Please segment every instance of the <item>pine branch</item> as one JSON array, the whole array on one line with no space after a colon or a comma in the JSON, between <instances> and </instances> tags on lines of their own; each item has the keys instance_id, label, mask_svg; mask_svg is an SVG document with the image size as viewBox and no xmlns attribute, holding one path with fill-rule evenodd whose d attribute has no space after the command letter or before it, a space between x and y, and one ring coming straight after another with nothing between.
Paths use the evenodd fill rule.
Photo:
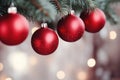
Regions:
<instances>
[{"instance_id":1,"label":"pine branch","mask_svg":"<svg viewBox=\"0 0 120 80\"><path fill-rule=\"evenodd\" d=\"M84 9L88 10L88 11L93 9L97 6L95 6L95 2L92 0L85 0L84 3Z\"/></svg>"},{"instance_id":2,"label":"pine branch","mask_svg":"<svg viewBox=\"0 0 120 80\"><path fill-rule=\"evenodd\" d=\"M80 13L81 10L87 8L87 9L91 8L88 6L93 6L94 3L94 1L97 7L102 9L106 14L108 20L113 20L114 18L114 21L111 21L115 23L116 22L116 18L114 13L110 11L112 11L114 10L111 10L110 5L113 3L120 2L120 0L14 0L13 3L14 1L16 8L17 6L18 12L31 19L34 21L46 21L51 23L52 22L56 22L56 18L60 18L62 13L62 15L64 15L68 14L69 8L72 6L72 9L75 10L76 13ZM2 15L7 14L7 10L10 5L12 1L13 0L0 0L0 15ZM70 5L71 2L71 6Z\"/></svg>"},{"instance_id":3,"label":"pine branch","mask_svg":"<svg viewBox=\"0 0 120 80\"><path fill-rule=\"evenodd\" d=\"M34 0L30 0L31 3L38 9L39 9L40 13L42 11L45 15L49 17L49 13L45 10L44 9L43 7Z\"/></svg>"},{"instance_id":4,"label":"pine branch","mask_svg":"<svg viewBox=\"0 0 120 80\"><path fill-rule=\"evenodd\" d=\"M61 6L58 1L59 0L53 0L53 1L56 5L57 9L61 12L62 12L61 7Z\"/></svg>"},{"instance_id":5,"label":"pine branch","mask_svg":"<svg viewBox=\"0 0 120 80\"><path fill-rule=\"evenodd\" d=\"M108 8L104 11L106 15L108 20L113 23L116 24L118 23L120 19L119 18L111 9L112 8Z\"/></svg>"},{"instance_id":6,"label":"pine branch","mask_svg":"<svg viewBox=\"0 0 120 80\"><path fill-rule=\"evenodd\" d=\"M60 15L62 15L62 16L66 14L68 11L69 7L68 2L70 0L51 0L51 2L56 8L59 13L60 11Z\"/></svg>"}]
</instances>

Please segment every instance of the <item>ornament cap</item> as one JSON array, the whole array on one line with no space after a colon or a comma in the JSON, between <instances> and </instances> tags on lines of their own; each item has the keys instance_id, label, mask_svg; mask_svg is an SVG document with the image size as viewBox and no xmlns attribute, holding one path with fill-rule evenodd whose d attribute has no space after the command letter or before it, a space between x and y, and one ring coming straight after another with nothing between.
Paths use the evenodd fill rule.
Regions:
<instances>
[{"instance_id":1,"label":"ornament cap","mask_svg":"<svg viewBox=\"0 0 120 80\"><path fill-rule=\"evenodd\" d=\"M48 26L47 23L42 23L41 26L42 28L46 28Z\"/></svg>"},{"instance_id":2,"label":"ornament cap","mask_svg":"<svg viewBox=\"0 0 120 80\"><path fill-rule=\"evenodd\" d=\"M74 14L76 12L74 10L70 10L69 13L70 14Z\"/></svg>"},{"instance_id":3,"label":"ornament cap","mask_svg":"<svg viewBox=\"0 0 120 80\"><path fill-rule=\"evenodd\" d=\"M15 7L13 1L8 9L8 13L17 13L17 8Z\"/></svg>"}]
</instances>

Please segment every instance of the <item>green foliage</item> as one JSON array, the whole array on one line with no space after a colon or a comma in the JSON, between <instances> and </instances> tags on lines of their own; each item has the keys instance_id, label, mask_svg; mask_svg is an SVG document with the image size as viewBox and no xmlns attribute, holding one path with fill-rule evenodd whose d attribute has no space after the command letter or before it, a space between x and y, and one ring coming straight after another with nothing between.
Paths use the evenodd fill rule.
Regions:
<instances>
[{"instance_id":1,"label":"green foliage","mask_svg":"<svg viewBox=\"0 0 120 80\"><path fill-rule=\"evenodd\" d=\"M103 10L106 15L107 18L110 22L115 24L119 22L118 16L116 15L115 14L112 9L111 10L110 4L120 2L120 0L96 0L96 5Z\"/></svg>"},{"instance_id":2,"label":"green foliage","mask_svg":"<svg viewBox=\"0 0 120 80\"><path fill-rule=\"evenodd\" d=\"M56 20L56 16L59 15L59 17L60 17L67 14L71 8L74 10L75 10L75 12L80 14L80 11L84 9L90 9L96 7L98 7L102 9L105 13L107 17L107 19L115 23L117 22L116 17L114 16L116 16L113 11L112 9L111 11L110 4L112 3L120 1L120 0L0 0L0 15L2 15L7 14L7 10L11 3L11 2L15 2L14 3L17 8L19 13L23 14L25 16L30 20L37 21L37 22L39 21L50 22L48 23L53 22L57 21Z\"/></svg>"}]
</instances>

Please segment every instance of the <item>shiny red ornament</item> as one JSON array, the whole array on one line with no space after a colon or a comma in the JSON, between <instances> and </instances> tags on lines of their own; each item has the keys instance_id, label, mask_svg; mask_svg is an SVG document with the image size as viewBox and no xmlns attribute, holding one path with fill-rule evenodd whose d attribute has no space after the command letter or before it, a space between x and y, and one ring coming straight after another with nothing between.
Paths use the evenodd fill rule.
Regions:
<instances>
[{"instance_id":1,"label":"shiny red ornament","mask_svg":"<svg viewBox=\"0 0 120 80\"><path fill-rule=\"evenodd\" d=\"M85 30L89 32L94 33L99 32L104 26L106 21L106 17L103 11L98 8L95 8L94 10L87 12L88 11L83 11L80 16L80 18L84 21L85 25Z\"/></svg>"},{"instance_id":2,"label":"shiny red ornament","mask_svg":"<svg viewBox=\"0 0 120 80\"><path fill-rule=\"evenodd\" d=\"M28 35L29 29L29 24L26 18L23 16L17 13L16 14L10 13L5 15L1 17L0 18L0 38L1 42L7 45L17 45L21 43L25 40Z\"/></svg>"},{"instance_id":3,"label":"shiny red ornament","mask_svg":"<svg viewBox=\"0 0 120 80\"><path fill-rule=\"evenodd\" d=\"M82 20L78 17L71 13L72 14L69 14L60 19L57 25L57 31L59 36L65 41L70 42L74 42L81 38L84 32L84 24Z\"/></svg>"},{"instance_id":4,"label":"shiny red ornament","mask_svg":"<svg viewBox=\"0 0 120 80\"><path fill-rule=\"evenodd\" d=\"M51 29L46 27L43 27L39 29L32 35L32 37L31 41L32 47L38 54L44 55L48 55L52 53L57 49L59 41L57 34Z\"/></svg>"}]
</instances>

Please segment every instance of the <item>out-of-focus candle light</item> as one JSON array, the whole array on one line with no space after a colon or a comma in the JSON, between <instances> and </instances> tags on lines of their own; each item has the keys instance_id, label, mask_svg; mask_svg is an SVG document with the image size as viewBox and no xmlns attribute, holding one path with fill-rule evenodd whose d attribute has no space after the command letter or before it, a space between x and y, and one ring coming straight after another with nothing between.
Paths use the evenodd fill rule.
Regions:
<instances>
[{"instance_id":1,"label":"out-of-focus candle light","mask_svg":"<svg viewBox=\"0 0 120 80\"><path fill-rule=\"evenodd\" d=\"M15 70L19 72L26 72L27 68L28 69L27 65L28 67L28 62L26 53L18 51L14 52L12 52L8 57L9 62L11 67Z\"/></svg>"},{"instance_id":2,"label":"out-of-focus candle light","mask_svg":"<svg viewBox=\"0 0 120 80\"><path fill-rule=\"evenodd\" d=\"M93 67L97 64L96 63L95 59L91 58L89 59L88 59L87 64L89 67Z\"/></svg>"},{"instance_id":3,"label":"out-of-focus candle light","mask_svg":"<svg viewBox=\"0 0 120 80\"><path fill-rule=\"evenodd\" d=\"M109 36L109 37L111 40L115 40L117 37L117 33L114 31L110 31Z\"/></svg>"},{"instance_id":4,"label":"out-of-focus candle light","mask_svg":"<svg viewBox=\"0 0 120 80\"><path fill-rule=\"evenodd\" d=\"M0 71L2 71L4 67L2 63L0 63Z\"/></svg>"},{"instance_id":5,"label":"out-of-focus candle light","mask_svg":"<svg viewBox=\"0 0 120 80\"><path fill-rule=\"evenodd\" d=\"M56 75L59 80L61 80L65 78L65 72L61 70L62 71L58 71Z\"/></svg>"},{"instance_id":6,"label":"out-of-focus candle light","mask_svg":"<svg viewBox=\"0 0 120 80\"><path fill-rule=\"evenodd\" d=\"M80 71L79 73L78 71L77 78L79 80L87 80L87 73L84 71Z\"/></svg>"},{"instance_id":7,"label":"out-of-focus candle light","mask_svg":"<svg viewBox=\"0 0 120 80\"><path fill-rule=\"evenodd\" d=\"M11 80L13 79L9 77L4 80Z\"/></svg>"}]
</instances>

